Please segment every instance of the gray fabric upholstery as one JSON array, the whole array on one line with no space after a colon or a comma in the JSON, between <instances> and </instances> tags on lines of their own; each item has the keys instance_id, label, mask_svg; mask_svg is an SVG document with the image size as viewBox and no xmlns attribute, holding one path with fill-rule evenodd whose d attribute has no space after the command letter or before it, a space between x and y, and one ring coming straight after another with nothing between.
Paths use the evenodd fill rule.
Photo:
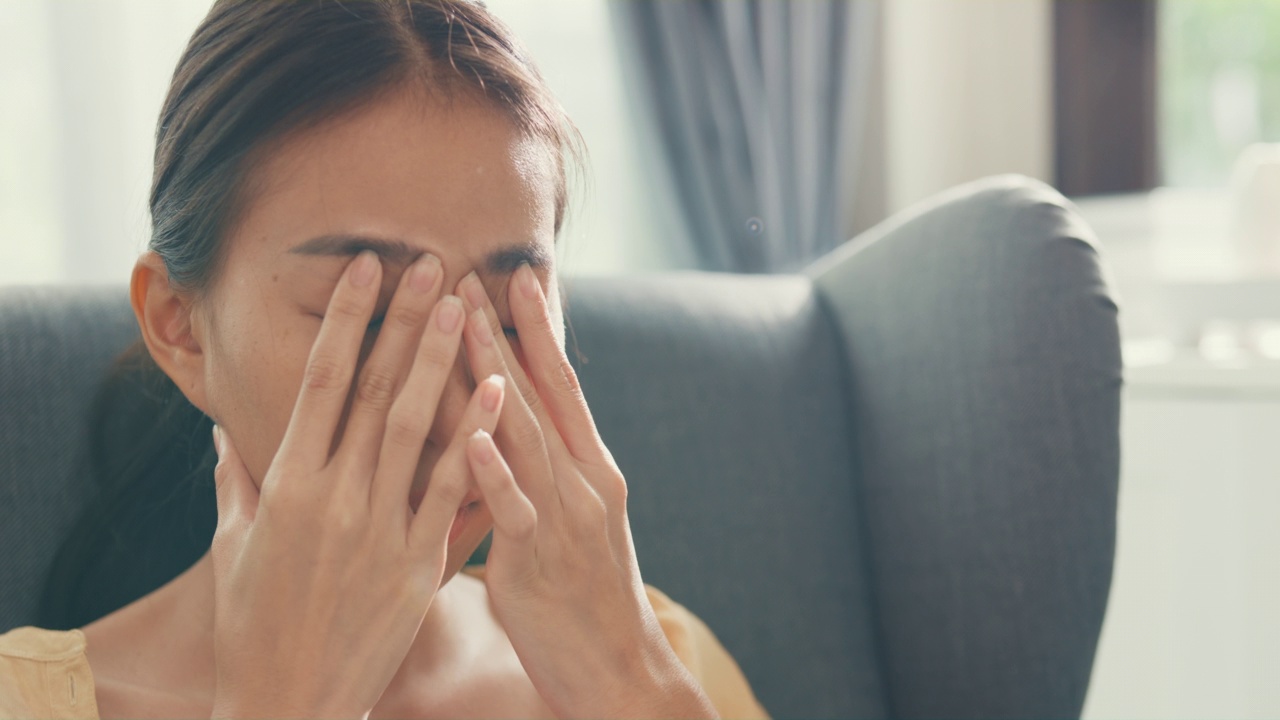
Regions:
<instances>
[{"instance_id":1,"label":"gray fabric upholstery","mask_svg":"<svg viewBox=\"0 0 1280 720\"><path fill-rule=\"evenodd\" d=\"M767 709L789 717L880 717L885 713L856 508L847 385L838 337L817 304L812 285L806 278L689 274L642 280L580 280L570 287L568 315L586 363L580 363L580 378L602 436L629 480L629 509L638 556L646 579L705 619L741 665Z\"/></svg>"},{"instance_id":2,"label":"gray fabric upholstery","mask_svg":"<svg viewBox=\"0 0 1280 720\"><path fill-rule=\"evenodd\" d=\"M892 713L900 717L1041 717L1078 715L1083 705L1111 579L1118 488L1121 367L1116 309L1101 270L1092 233L1053 188L1007 175L962 186L883 225L810 269L841 326L853 385L861 506L867 524L872 584L884 651L882 659Z\"/></svg>"},{"instance_id":3,"label":"gray fabric upholstery","mask_svg":"<svg viewBox=\"0 0 1280 720\"><path fill-rule=\"evenodd\" d=\"M84 418L96 385L114 356L137 337L137 325L123 287L0 287L0 549L0 633L14 626L33 623L44 577L62 538L91 495L90 479L77 471L87 452Z\"/></svg>"},{"instance_id":4,"label":"gray fabric upholstery","mask_svg":"<svg viewBox=\"0 0 1280 720\"><path fill-rule=\"evenodd\" d=\"M737 276L699 273L569 281L570 349L601 432L628 479L634 538L645 578L704 619L740 664L762 702L774 717L1078 716L1108 593L1114 543L1120 365L1114 312L1087 229L1053 190L1021 178L1002 178L958 190L873 230L800 276ZM89 499L70 462L83 453L83 408L108 359L137 336L124 289L13 288L0 291L0 547L0 631L31 622L45 569L69 520Z\"/></svg>"}]
</instances>

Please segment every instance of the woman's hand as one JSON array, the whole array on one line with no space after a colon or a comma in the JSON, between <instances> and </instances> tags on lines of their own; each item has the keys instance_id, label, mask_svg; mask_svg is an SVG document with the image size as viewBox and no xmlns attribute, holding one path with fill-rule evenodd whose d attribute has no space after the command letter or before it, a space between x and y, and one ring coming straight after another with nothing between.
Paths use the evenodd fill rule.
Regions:
<instances>
[{"instance_id":1,"label":"woman's hand","mask_svg":"<svg viewBox=\"0 0 1280 720\"><path fill-rule=\"evenodd\" d=\"M467 449L472 471L496 523L484 577L494 609L533 684L558 717L716 717L715 708L671 648L647 598L635 554L626 509L627 486L622 475L597 432L576 377L555 336L546 300L533 271L525 264L513 274L507 293L527 374L502 334L495 310L474 273L459 283L458 290L470 312L464 339L473 374L478 377L495 373L508 377L521 392L512 394L503 409L496 439L478 432Z\"/></svg>"},{"instance_id":2,"label":"woman's hand","mask_svg":"<svg viewBox=\"0 0 1280 720\"><path fill-rule=\"evenodd\" d=\"M388 310L385 323L358 380L355 396L340 442L335 437L380 285L380 262L367 251L350 264L337 284L307 363L303 383L284 437L258 491L230 441L235 428L214 428L220 458L215 472L219 515L211 551L215 578L215 646L217 682L214 716L366 718L400 666L441 583L447 556L447 533L471 482L466 456L467 441L477 430L494 431L501 410L504 383L496 377L480 383L469 403L454 438L435 467L418 513L410 510L409 493L417 464L460 343L465 314L457 297L438 299L443 278L439 261L426 255L406 270Z\"/></svg>"}]
</instances>

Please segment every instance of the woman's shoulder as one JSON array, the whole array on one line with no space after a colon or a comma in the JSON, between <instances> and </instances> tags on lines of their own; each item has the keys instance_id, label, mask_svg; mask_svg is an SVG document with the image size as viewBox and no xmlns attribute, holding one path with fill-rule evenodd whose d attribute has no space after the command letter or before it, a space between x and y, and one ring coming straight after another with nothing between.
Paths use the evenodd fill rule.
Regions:
<instances>
[{"instance_id":1,"label":"woman's shoulder","mask_svg":"<svg viewBox=\"0 0 1280 720\"><path fill-rule=\"evenodd\" d=\"M646 583L644 587L648 598L668 639L673 645L683 661L696 648L701 638L698 631L705 628L705 624L683 606L673 600L660 590ZM486 567L482 565L464 565L460 572L482 581L484 580Z\"/></svg>"},{"instance_id":2,"label":"woman's shoulder","mask_svg":"<svg viewBox=\"0 0 1280 720\"><path fill-rule=\"evenodd\" d=\"M769 718L768 714L758 702L748 682L736 662L705 622L691 611L659 589L646 583L645 588L646 594L661 627L677 656L699 682L723 718ZM484 580L484 565L464 566L463 571L472 576Z\"/></svg>"},{"instance_id":3,"label":"woman's shoulder","mask_svg":"<svg viewBox=\"0 0 1280 720\"><path fill-rule=\"evenodd\" d=\"M91 695L92 687L85 658L86 637L79 629L55 630L23 625L0 634L0 718L65 717L97 718L96 703ZM81 687L77 698L76 682L78 678Z\"/></svg>"},{"instance_id":4,"label":"woman's shoulder","mask_svg":"<svg viewBox=\"0 0 1280 720\"><path fill-rule=\"evenodd\" d=\"M681 661L700 683L722 718L768 719L768 715L756 698L746 678L735 660L704 621L690 610L655 587L645 584L646 593L664 633Z\"/></svg>"},{"instance_id":5,"label":"woman's shoulder","mask_svg":"<svg viewBox=\"0 0 1280 720\"><path fill-rule=\"evenodd\" d=\"M85 635L80 629L62 630L55 630L29 626L21 626L0 634L0 657L15 660L29 660L45 662L56 662L76 657L85 651Z\"/></svg>"}]
</instances>

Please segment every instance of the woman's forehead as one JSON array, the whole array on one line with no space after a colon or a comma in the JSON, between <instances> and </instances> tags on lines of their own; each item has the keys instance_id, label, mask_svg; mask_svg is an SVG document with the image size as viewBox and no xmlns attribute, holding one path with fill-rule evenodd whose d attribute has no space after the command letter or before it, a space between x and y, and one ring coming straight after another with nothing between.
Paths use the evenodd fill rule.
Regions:
<instances>
[{"instance_id":1,"label":"woman's forehead","mask_svg":"<svg viewBox=\"0 0 1280 720\"><path fill-rule=\"evenodd\" d=\"M425 250L478 267L515 248L549 261L553 252L556 191L556 158L545 142L521 132L498 110L486 103L455 99L446 104L427 102L400 92L267 146L251 179L245 207L231 237L231 254L251 263L292 264L300 257L328 254L358 244L361 239L380 241L391 251L414 255Z\"/></svg>"}]
</instances>

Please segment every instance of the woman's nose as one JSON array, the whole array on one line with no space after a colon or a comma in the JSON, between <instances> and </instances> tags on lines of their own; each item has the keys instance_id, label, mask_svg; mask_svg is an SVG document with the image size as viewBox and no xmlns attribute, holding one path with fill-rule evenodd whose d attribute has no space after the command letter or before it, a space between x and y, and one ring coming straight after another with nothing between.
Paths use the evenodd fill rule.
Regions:
<instances>
[{"instance_id":1,"label":"woman's nose","mask_svg":"<svg viewBox=\"0 0 1280 720\"><path fill-rule=\"evenodd\" d=\"M457 357L445 384L438 404L435 418L428 436L428 442L443 450L452 442L463 417L465 409L476 386L476 382L471 373L464 341L460 341ZM452 263L447 262L442 287L445 292L454 295L458 295L457 283L465 276L460 265L451 270Z\"/></svg>"},{"instance_id":2,"label":"woman's nose","mask_svg":"<svg viewBox=\"0 0 1280 720\"><path fill-rule=\"evenodd\" d=\"M446 381L437 408L436 415L428 436L428 441L443 450L452 442L463 417L467 405L476 385L468 368L464 349L460 347L458 357Z\"/></svg>"}]
</instances>

